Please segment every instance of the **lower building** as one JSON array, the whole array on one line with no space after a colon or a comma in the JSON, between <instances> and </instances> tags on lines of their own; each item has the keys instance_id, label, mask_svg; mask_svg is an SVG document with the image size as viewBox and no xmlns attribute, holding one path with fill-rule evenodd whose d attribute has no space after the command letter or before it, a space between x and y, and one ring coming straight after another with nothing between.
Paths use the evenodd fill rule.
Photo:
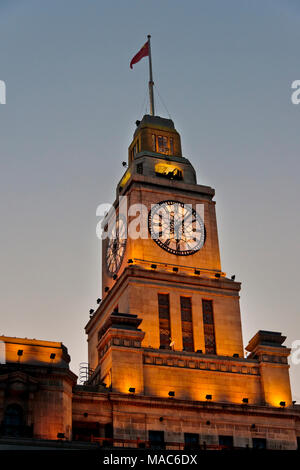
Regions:
<instances>
[{"instance_id":1,"label":"lower building","mask_svg":"<svg viewBox=\"0 0 300 470\"><path fill-rule=\"evenodd\" d=\"M80 442L96 442L102 446L110 446L179 449L194 447L205 449L238 448L296 449L300 433L300 405L281 403L271 405L268 383L272 371L287 370L286 357L288 350L279 344L283 338L279 333L259 332L250 343L250 348L256 357L242 358L214 357L200 353L177 352L141 348L139 342L144 333L137 328L139 322L138 317L114 313L104 335L107 360L117 363L115 386L113 377L110 384L99 383L95 371L85 385L78 385L76 376L69 369L70 358L65 347L61 343L6 337L0 339L6 350L6 363L0 365L0 447L9 442L37 446L37 442L64 440ZM271 401L281 399L283 392L274 390ZM118 390L126 382L127 394Z\"/></svg>"}]
</instances>

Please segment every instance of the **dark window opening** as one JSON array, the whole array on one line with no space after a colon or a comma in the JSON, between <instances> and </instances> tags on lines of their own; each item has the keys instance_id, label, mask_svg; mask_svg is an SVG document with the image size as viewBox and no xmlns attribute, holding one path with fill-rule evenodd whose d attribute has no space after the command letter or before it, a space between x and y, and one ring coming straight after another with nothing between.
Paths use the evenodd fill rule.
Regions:
<instances>
[{"instance_id":1,"label":"dark window opening","mask_svg":"<svg viewBox=\"0 0 300 470\"><path fill-rule=\"evenodd\" d=\"M91 441L92 437L101 437L100 432L100 423L96 422L92 422L84 421L82 422L73 422L73 427L72 432L73 440L78 441L84 441L88 442Z\"/></svg>"},{"instance_id":2,"label":"dark window opening","mask_svg":"<svg viewBox=\"0 0 300 470\"><path fill-rule=\"evenodd\" d=\"M143 163L138 163L136 167L136 170L138 174L143 174Z\"/></svg>"},{"instance_id":3,"label":"dark window opening","mask_svg":"<svg viewBox=\"0 0 300 470\"><path fill-rule=\"evenodd\" d=\"M27 426L25 423L25 418L24 413L22 407L18 404L9 404L6 408L0 430L0 434L2 435L16 437L33 437L33 426Z\"/></svg>"},{"instance_id":4,"label":"dark window opening","mask_svg":"<svg viewBox=\"0 0 300 470\"><path fill-rule=\"evenodd\" d=\"M109 423L105 424L105 430L104 428L105 433L105 437L108 438L113 438L113 427L112 423Z\"/></svg>"},{"instance_id":5,"label":"dark window opening","mask_svg":"<svg viewBox=\"0 0 300 470\"><path fill-rule=\"evenodd\" d=\"M150 429L149 433L149 437L150 447L153 448L159 449L163 449L165 448L164 435L164 431L151 431Z\"/></svg>"},{"instance_id":6,"label":"dark window opening","mask_svg":"<svg viewBox=\"0 0 300 470\"><path fill-rule=\"evenodd\" d=\"M219 445L225 448L232 449L233 447L233 436L227 435L220 435L219 438Z\"/></svg>"},{"instance_id":7,"label":"dark window opening","mask_svg":"<svg viewBox=\"0 0 300 470\"><path fill-rule=\"evenodd\" d=\"M203 316L204 333L205 345L205 354L211 354L216 355L216 345L215 336L214 321L213 308L213 304L211 300L202 300Z\"/></svg>"},{"instance_id":8,"label":"dark window opening","mask_svg":"<svg viewBox=\"0 0 300 470\"><path fill-rule=\"evenodd\" d=\"M198 434L190 433L184 433L184 437L185 449L197 449L199 446L199 436Z\"/></svg>"},{"instance_id":9,"label":"dark window opening","mask_svg":"<svg viewBox=\"0 0 300 470\"><path fill-rule=\"evenodd\" d=\"M180 297L181 313L182 332L183 348L186 351L194 351L193 331L192 314L192 309L191 298L187 297Z\"/></svg>"},{"instance_id":10,"label":"dark window opening","mask_svg":"<svg viewBox=\"0 0 300 470\"><path fill-rule=\"evenodd\" d=\"M158 294L159 319L160 337L160 348L165 349L170 349L170 343L171 331L170 322L169 299L169 294Z\"/></svg>"},{"instance_id":11,"label":"dark window opening","mask_svg":"<svg viewBox=\"0 0 300 470\"><path fill-rule=\"evenodd\" d=\"M261 450L266 449L266 439L264 438L254 438L253 437L252 442L253 449L259 449Z\"/></svg>"}]
</instances>

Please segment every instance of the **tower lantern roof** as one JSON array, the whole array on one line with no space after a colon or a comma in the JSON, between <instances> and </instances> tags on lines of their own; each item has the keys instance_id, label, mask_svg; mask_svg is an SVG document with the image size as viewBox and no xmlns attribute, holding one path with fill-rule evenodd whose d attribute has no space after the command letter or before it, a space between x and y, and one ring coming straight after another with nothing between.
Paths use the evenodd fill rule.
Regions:
<instances>
[{"instance_id":1,"label":"tower lantern roof","mask_svg":"<svg viewBox=\"0 0 300 470\"><path fill-rule=\"evenodd\" d=\"M163 118L158 116L144 115L141 121L136 121L137 127L133 135L133 139L129 147L129 164L136 158L137 154L146 151L155 155L159 154L163 156L174 157L182 157L181 142L180 136L175 128L174 123L171 119Z\"/></svg>"}]
</instances>

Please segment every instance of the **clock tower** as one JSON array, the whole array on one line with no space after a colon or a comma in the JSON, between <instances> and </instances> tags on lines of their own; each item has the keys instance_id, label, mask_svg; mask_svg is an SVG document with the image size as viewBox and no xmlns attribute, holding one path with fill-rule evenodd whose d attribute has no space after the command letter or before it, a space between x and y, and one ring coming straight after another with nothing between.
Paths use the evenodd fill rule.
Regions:
<instances>
[{"instance_id":1,"label":"clock tower","mask_svg":"<svg viewBox=\"0 0 300 470\"><path fill-rule=\"evenodd\" d=\"M87 324L89 364L94 382L103 383L114 392L127 393L130 388L143 395L165 396L170 387L179 399L202 400L207 394L219 401L240 403L246 392L253 403L276 400L271 392L262 393L258 366L244 357L239 301L240 283L226 276L221 267L214 196L214 189L197 183L195 170L189 160L182 155L180 136L172 120L146 114L137 124L128 152L128 166L116 189L116 200L103 222L105 236L102 242L102 302ZM280 378L276 386L284 400L291 403L287 361L288 350L276 344L275 348L281 359Z\"/></svg>"}]
</instances>

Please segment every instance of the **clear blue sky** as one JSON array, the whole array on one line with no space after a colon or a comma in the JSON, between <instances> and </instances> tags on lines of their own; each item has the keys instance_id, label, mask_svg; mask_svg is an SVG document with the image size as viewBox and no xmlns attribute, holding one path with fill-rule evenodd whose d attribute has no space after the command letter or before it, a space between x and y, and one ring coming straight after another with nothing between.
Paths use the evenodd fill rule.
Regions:
<instances>
[{"instance_id":1,"label":"clear blue sky","mask_svg":"<svg viewBox=\"0 0 300 470\"><path fill-rule=\"evenodd\" d=\"M241 306L245 346L258 329L280 330L288 336L287 345L300 338L299 298L299 135L300 107L291 104L291 83L300 77L299 47L300 41L300 6L298 1L190 0L134 0L105 2L98 0L0 0L0 80L5 80L7 87L7 105L0 105L0 200L1 222L0 280L1 334L64 341L72 357L72 368L77 374L79 362L86 360L85 325L100 293L101 273L100 244L96 236L96 207L100 202L112 202L135 125L134 121L142 117L147 87L147 63L144 59L131 72L129 62L151 32L155 83L182 137L183 151L197 169L199 183L215 186L223 271L242 281ZM291 368L294 397L300 399L300 365ZM167 116L159 101L156 114Z\"/></svg>"}]
</instances>

